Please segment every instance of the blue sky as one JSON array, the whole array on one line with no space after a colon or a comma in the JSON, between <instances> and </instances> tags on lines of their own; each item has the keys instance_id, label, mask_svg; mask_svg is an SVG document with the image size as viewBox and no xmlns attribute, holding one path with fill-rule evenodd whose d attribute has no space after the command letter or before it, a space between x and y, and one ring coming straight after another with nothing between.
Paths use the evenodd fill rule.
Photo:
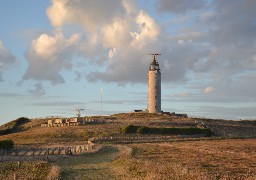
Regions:
<instances>
[{"instance_id":1,"label":"blue sky","mask_svg":"<svg viewBox=\"0 0 256 180\"><path fill-rule=\"evenodd\" d=\"M100 115L100 89L103 88L103 114L109 114L121 112L130 112L136 109L145 109L147 105L147 71L152 58L147 53L157 52L162 54L158 59L162 73L162 110L167 111L185 113L191 116L200 116L216 118L233 119L256 118L256 112L256 71L256 40L256 2L252 0L226 0L196 0L102 0L97 1L83 0L57 0L41 1L25 0L21 1L9 0L0 3L0 109L0 124L22 116L32 118L50 116L75 116L74 108L85 108L81 115Z\"/></svg>"}]
</instances>

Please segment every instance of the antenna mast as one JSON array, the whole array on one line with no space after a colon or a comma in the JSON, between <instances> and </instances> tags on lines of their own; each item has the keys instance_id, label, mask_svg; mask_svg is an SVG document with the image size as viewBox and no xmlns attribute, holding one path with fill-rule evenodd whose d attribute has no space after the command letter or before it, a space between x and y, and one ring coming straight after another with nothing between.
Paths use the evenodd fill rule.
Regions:
<instances>
[{"instance_id":1,"label":"antenna mast","mask_svg":"<svg viewBox=\"0 0 256 180\"><path fill-rule=\"evenodd\" d=\"M78 109L74 109L77 113L77 117L80 118L81 117L81 113L80 115L81 111L84 111L84 109L82 109L76 108Z\"/></svg>"},{"instance_id":2,"label":"antenna mast","mask_svg":"<svg viewBox=\"0 0 256 180\"><path fill-rule=\"evenodd\" d=\"M152 55L153 57L153 62L156 62L156 56L160 55L162 54L156 53L151 53L147 55Z\"/></svg>"},{"instance_id":3,"label":"antenna mast","mask_svg":"<svg viewBox=\"0 0 256 180\"><path fill-rule=\"evenodd\" d=\"M100 96L101 94L101 117L102 115L102 102L103 90L101 86Z\"/></svg>"}]
</instances>

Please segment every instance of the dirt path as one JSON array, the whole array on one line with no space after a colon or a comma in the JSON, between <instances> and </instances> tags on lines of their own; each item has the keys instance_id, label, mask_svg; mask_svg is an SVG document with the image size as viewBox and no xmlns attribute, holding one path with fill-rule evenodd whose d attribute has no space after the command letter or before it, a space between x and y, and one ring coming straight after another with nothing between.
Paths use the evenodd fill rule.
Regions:
<instances>
[{"instance_id":1,"label":"dirt path","mask_svg":"<svg viewBox=\"0 0 256 180\"><path fill-rule=\"evenodd\" d=\"M86 179L90 180L101 179L101 180L108 179L115 179L115 177L112 172L110 167L111 163L114 159L119 153L119 148L114 146L105 146L101 151L94 154L86 154L82 156L72 157L64 159L63 159L56 164L61 168L62 175L61 173L61 179L66 180L66 179L70 180L72 179L81 180Z\"/></svg>"}]
</instances>

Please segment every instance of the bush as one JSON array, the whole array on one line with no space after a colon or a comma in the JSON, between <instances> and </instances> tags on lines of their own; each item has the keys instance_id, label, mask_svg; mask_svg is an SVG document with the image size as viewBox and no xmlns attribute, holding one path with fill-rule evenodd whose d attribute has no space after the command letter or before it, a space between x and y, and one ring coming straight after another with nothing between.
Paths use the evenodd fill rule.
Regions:
<instances>
[{"instance_id":1,"label":"bush","mask_svg":"<svg viewBox=\"0 0 256 180\"><path fill-rule=\"evenodd\" d=\"M30 122L30 119L25 117L19 117L21 118L17 118L17 119L7 123L4 125L3 126L0 131L0 135L4 135L9 134L14 132L18 132L24 130L22 126L22 125L27 123Z\"/></svg>"},{"instance_id":2,"label":"bush","mask_svg":"<svg viewBox=\"0 0 256 180\"><path fill-rule=\"evenodd\" d=\"M120 130L121 132L122 133L126 133L124 134L129 133L136 133L137 129L137 126L131 125L127 125L129 126L126 126Z\"/></svg>"},{"instance_id":3,"label":"bush","mask_svg":"<svg viewBox=\"0 0 256 180\"><path fill-rule=\"evenodd\" d=\"M136 133L144 134L148 134L150 132L150 128L143 126L138 126L136 130Z\"/></svg>"},{"instance_id":4,"label":"bush","mask_svg":"<svg viewBox=\"0 0 256 180\"><path fill-rule=\"evenodd\" d=\"M206 128L207 129L195 128L192 127L188 128L175 128L177 127L169 128L160 128L152 127L140 126L128 125L121 129L121 133L125 133L123 134L130 133L148 134L152 134L169 135L167 134L176 135L188 135L203 134L208 136L212 135L212 131L210 129Z\"/></svg>"},{"instance_id":5,"label":"bush","mask_svg":"<svg viewBox=\"0 0 256 180\"><path fill-rule=\"evenodd\" d=\"M7 149L8 150L13 149L14 144L12 140L4 140L0 141L0 149Z\"/></svg>"},{"instance_id":6,"label":"bush","mask_svg":"<svg viewBox=\"0 0 256 180\"><path fill-rule=\"evenodd\" d=\"M30 119L26 117L20 117L16 119L16 124L14 125L18 126L24 124L31 121L30 120Z\"/></svg>"},{"instance_id":7,"label":"bush","mask_svg":"<svg viewBox=\"0 0 256 180\"><path fill-rule=\"evenodd\" d=\"M0 135L4 135L8 134L12 132L12 129L8 128L6 129L4 129L0 130Z\"/></svg>"}]
</instances>

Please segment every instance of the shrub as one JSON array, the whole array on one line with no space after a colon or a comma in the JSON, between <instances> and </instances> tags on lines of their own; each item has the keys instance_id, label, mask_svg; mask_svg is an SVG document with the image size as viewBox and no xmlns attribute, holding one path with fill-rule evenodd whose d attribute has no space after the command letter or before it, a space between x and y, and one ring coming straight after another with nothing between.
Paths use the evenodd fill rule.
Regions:
<instances>
[{"instance_id":1,"label":"shrub","mask_svg":"<svg viewBox=\"0 0 256 180\"><path fill-rule=\"evenodd\" d=\"M16 124L14 125L18 126L24 124L31 121L30 120L30 119L26 117L21 117L16 119Z\"/></svg>"},{"instance_id":2,"label":"shrub","mask_svg":"<svg viewBox=\"0 0 256 180\"><path fill-rule=\"evenodd\" d=\"M2 126L5 128L1 128L0 133L0 135L4 135L9 134L14 132L18 132L23 130L23 129L22 125L26 123L30 122L30 119L25 117L19 117L21 118L17 118L17 119L7 123L4 125Z\"/></svg>"},{"instance_id":3,"label":"shrub","mask_svg":"<svg viewBox=\"0 0 256 180\"><path fill-rule=\"evenodd\" d=\"M149 134L155 134L166 135L170 134L175 135L188 135L203 134L208 136L212 135L212 131L210 129L206 128L207 129L195 128L192 127L188 128L178 128L174 127L170 128L161 128L153 127L139 126L129 125L127 126L126 126L121 129L121 133L132 133Z\"/></svg>"},{"instance_id":4,"label":"shrub","mask_svg":"<svg viewBox=\"0 0 256 180\"><path fill-rule=\"evenodd\" d=\"M4 140L0 141L0 149L5 149L9 150L13 148L14 144L12 140Z\"/></svg>"},{"instance_id":5,"label":"shrub","mask_svg":"<svg viewBox=\"0 0 256 180\"><path fill-rule=\"evenodd\" d=\"M129 133L136 133L137 129L137 126L131 125L127 125L129 126L126 126L120 130L121 132L122 133L126 133L124 134Z\"/></svg>"},{"instance_id":6,"label":"shrub","mask_svg":"<svg viewBox=\"0 0 256 180\"><path fill-rule=\"evenodd\" d=\"M10 128L6 128L8 129L4 129L0 130L0 135L4 135L8 134L12 132L12 129Z\"/></svg>"},{"instance_id":7,"label":"shrub","mask_svg":"<svg viewBox=\"0 0 256 180\"><path fill-rule=\"evenodd\" d=\"M144 134L148 134L150 132L150 128L143 126L137 126L136 133Z\"/></svg>"}]
</instances>

